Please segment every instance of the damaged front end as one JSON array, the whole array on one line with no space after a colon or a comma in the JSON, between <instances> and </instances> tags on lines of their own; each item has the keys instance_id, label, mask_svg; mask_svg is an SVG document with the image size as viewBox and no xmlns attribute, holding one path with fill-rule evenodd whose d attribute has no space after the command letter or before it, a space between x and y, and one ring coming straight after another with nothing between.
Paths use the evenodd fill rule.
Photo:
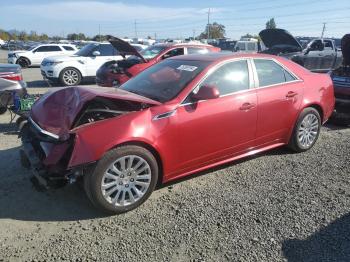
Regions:
<instances>
[{"instance_id":1,"label":"damaged front end","mask_svg":"<svg viewBox=\"0 0 350 262\"><path fill-rule=\"evenodd\" d=\"M31 170L34 178L32 181L41 189L46 188L60 187L69 183L73 183L87 172L94 167L94 161L87 161L78 165L71 165L72 153L77 142L77 138L80 128L93 127L94 123L105 120L118 117L130 113L143 110L149 107L153 101L122 90L115 90L100 88L92 88L70 87L51 92L45 95L36 102L33 107L30 115L20 131L20 135L22 142L22 147L20 151L21 162L23 166ZM91 152L81 152L81 154L88 154Z\"/></svg>"}]
</instances>

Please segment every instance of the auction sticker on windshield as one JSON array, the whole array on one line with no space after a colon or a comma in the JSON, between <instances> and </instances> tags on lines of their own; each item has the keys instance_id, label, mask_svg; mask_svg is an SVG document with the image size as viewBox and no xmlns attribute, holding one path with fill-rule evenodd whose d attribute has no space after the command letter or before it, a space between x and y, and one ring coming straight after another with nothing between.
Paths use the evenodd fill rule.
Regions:
<instances>
[{"instance_id":1,"label":"auction sticker on windshield","mask_svg":"<svg viewBox=\"0 0 350 262\"><path fill-rule=\"evenodd\" d=\"M192 72L194 71L199 67L194 66L186 65L181 65L176 69L181 70Z\"/></svg>"}]
</instances>

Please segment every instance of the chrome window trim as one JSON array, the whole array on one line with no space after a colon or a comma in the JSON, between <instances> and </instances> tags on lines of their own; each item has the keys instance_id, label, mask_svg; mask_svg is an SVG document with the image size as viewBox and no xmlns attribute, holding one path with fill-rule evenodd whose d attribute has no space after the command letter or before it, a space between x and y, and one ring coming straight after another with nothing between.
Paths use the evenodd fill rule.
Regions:
<instances>
[{"instance_id":1,"label":"chrome window trim","mask_svg":"<svg viewBox=\"0 0 350 262\"><path fill-rule=\"evenodd\" d=\"M295 73L290 71L287 67L275 59L273 58L265 58L255 57L257 58L252 58L251 61L254 73L255 81L255 88L258 89L267 88L277 86L284 84L288 84L293 83L303 82L303 80L298 77ZM281 67L295 78L295 80L284 82L273 84L271 85L259 86L259 80L256 67L254 60L269 60L274 62Z\"/></svg>"},{"instance_id":2,"label":"chrome window trim","mask_svg":"<svg viewBox=\"0 0 350 262\"><path fill-rule=\"evenodd\" d=\"M29 121L32 123L35 128L39 130L39 132L40 132L53 138L57 140L59 139L59 136L44 130L35 122L34 121L31 117L29 117Z\"/></svg>"},{"instance_id":3,"label":"chrome window trim","mask_svg":"<svg viewBox=\"0 0 350 262\"><path fill-rule=\"evenodd\" d=\"M243 57L241 58L235 58L228 60L226 60L216 65L207 72L202 79L187 95L181 102L179 106L185 106L204 101L208 101L207 100L195 101L197 102L184 103L184 102L195 89L200 87L201 84L215 71L222 66L223 66L228 63L240 61L245 60L247 63L249 79L249 88L244 90L237 91L227 94L218 96L220 97L218 98L224 97L235 94L249 91L254 88L254 83L253 70L250 57Z\"/></svg>"}]
</instances>

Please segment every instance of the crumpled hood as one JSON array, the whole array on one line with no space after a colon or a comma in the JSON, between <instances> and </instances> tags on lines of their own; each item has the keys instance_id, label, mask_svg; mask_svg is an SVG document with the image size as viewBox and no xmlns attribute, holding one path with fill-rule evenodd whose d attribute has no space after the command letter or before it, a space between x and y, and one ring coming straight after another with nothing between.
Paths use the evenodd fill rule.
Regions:
<instances>
[{"instance_id":1,"label":"crumpled hood","mask_svg":"<svg viewBox=\"0 0 350 262\"><path fill-rule=\"evenodd\" d=\"M46 131L59 136L62 141L69 137L69 132L72 128L74 122L86 103L97 97L109 98L117 103L118 100L122 100L131 101L153 105L157 105L161 103L120 89L103 88L95 86L97 87L78 87L60 88L47 93L38 100L33 106L30 115L31 119L41 128Z\"/></svg>"},{"instance_id":2,"label":"crumpled hood","mask_svg":"<svg viewBox=\"0 0 350 262\"><path fill-rule=\"evenodd\" d=\"M116 50L124 56L133 55L139 57L144 61L142 62L146 62L145 58L136 50L136 48L131 45L127 42L119 38L111 36L107 36L108 41L109 41Z\"/></svg>"},{"instance_id":3,"label":"crumpled hood","mask_svg":"<svg viewBox=\"0 0 350 262\"><path fill-rule=\"evenodd\" d=\"M345 34L347 35L344 35L341 41L341 46L343 57L343 64L346 66L350 66L350 34Z\"/></svg>"},{"instance_id":4,"label":"crumpled hood","mask_svg":"<svg viewBox=\"0 0 350 262\"><path fill-rule=\"evenodd\" d=\"M259 35L262 41L267 48L271 49L277 46L281 47L286 46L291 46L295 48L296 50L294 51L301 51L302 47L298 41L287 31L283 29L265 29L260 32Z\"/></svg>"}]
</instances>

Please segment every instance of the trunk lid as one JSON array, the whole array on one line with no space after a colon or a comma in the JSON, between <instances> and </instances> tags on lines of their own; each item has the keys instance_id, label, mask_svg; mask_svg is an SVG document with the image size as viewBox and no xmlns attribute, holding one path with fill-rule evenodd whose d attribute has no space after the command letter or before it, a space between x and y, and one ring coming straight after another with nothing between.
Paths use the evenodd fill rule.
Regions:
<instances>
[{"instance_id":1,"label":"trunk lid","mask_svg":"<svg viewBox=\"0 0 350 262\"><path fill-rule=\"evenodd\" d=\"M108 99L114 103L118 104L118 100L123 105L127 101L135 102L137 104L157 105L161 103L120 89L116 89L97 87L70 87L68 88L60 88L47 93L43 96L33 105L30 116L33 121L42 129L57 136L62 140L68 139L70 130L72 129L74 123L86 104L96 98Z\"/></svg>"},{"instance_id":2,"label":"trunk lid","mask_svg":"<svg viewBox=\"0 0 350 262\"><path fill-rule=\"evenodd\" d=\"M107 38L108 40L112 45L122 56L133 55L141 58L143 62L147 62L143 56L137 51L135 47L132 46L127 42L119 38L111 36L108 36Z\"/></svg>"},{"instance_id":3,"label":"trunk lid","mask_svg":"<svg viewBox=\"0 0 350 262\"><path fill-rule=\"evenodd\" d=\"M302 51L302 47L298 41L287 31L283 29L265 29L260 32L259 35L261 39L265 46L269 49L275 49L273 48L282 49L286 49L290 50L291 47L293 47L293 52Z\"/></svg>"}]
</instances>

